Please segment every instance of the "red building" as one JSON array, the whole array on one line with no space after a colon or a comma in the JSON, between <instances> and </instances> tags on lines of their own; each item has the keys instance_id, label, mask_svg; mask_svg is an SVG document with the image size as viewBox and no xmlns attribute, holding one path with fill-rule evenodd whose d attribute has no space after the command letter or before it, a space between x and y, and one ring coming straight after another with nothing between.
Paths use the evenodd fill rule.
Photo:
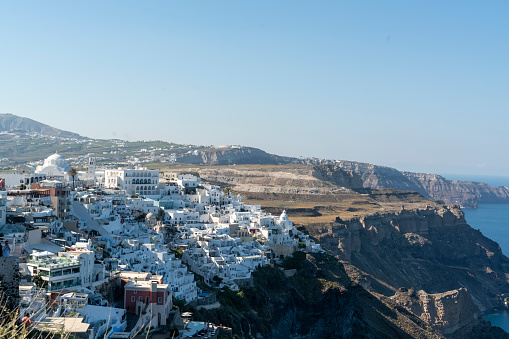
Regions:
<instances>
[{"instance_id":1,"label":"red building","mask_svg":"<svg viewBox=\"0 0 509 339\"><path fill-rule=\"evenodd\" d=\"M171 310L172 306L172 293L168 284L162 284L157 281L152 281L128 281L124 287L124 303L126 311L130 313L135 313L139 315L147 313L151 313L153 317L157 316L158 322L158 326L162 325L166 325L166 321Z\"/></svg>"},{"instance_id":2,"label":"red building","mask_svg":"<svg viewBox=\"0 0 509 339\"><path fill-rule=\"evenodd\" d=\"M70 198L70 189L63 186L62 182L56 181L46 180L36 183L32 183L31 186L32 190L49 195L56 214L57 218L61 220L65 220L69 218L70 207L71 203Z\"/></svg>"}]
</instances>

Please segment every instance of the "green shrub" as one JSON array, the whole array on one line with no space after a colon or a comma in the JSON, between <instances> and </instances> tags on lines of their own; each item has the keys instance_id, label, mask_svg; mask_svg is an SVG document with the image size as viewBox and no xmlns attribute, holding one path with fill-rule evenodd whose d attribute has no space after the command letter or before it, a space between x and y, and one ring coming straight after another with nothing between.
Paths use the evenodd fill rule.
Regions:
<instances>
[{"instance_id":1,"label":"green shrub","mask_svg":"<svg viewBox=\"0 0 509 339\"><path fill-rule=\"evenodd\" d=\"M283 267L287 269L300 269L301 267L301 263L306 259L306 255L304 252L300 251L296 251L292 256L288 257L283 260Z\"/></svg>"}]
</instances>

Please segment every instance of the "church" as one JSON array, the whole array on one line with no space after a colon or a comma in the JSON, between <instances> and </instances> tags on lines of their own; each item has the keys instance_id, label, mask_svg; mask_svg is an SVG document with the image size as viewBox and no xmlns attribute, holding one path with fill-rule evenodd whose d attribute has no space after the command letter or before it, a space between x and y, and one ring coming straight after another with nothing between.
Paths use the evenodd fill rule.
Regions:
<instances>
[{"instance_id":1,"label":"church","mask_svg":"<svg viewBox=\"0 0 509 339\"><path fill-rule=\"evenodd\" d=\"M49 178L61 178L68 177L67 172L72 168L68 166L67 160L62 156L57 153L55 153L44 160L44 164L37 167L35 172L38 174L45 174Z\"/></svg>"}]
</instances>

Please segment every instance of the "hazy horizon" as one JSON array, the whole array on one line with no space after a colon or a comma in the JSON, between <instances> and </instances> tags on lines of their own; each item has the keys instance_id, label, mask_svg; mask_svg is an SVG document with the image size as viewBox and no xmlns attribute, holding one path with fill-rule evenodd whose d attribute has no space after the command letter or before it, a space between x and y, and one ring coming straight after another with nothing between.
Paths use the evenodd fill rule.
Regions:
<instances>
[{"instance_id":1,"label":"hazy horizon","mask_svg":"<svg viewBox=\"0 0 509 339\"><path fill-rule=\"evenodd\" d=\"M480 3L471 1L411 3L399 1L389 3L328 1L311 3L304 1L212 2L206 1L182 2L91 1L84 3L26 1L5 3L0 14L0 74L1 112L27 117L51 126L93 138L139 140L161 140L184 144L214 145L233 144L256 147L277 155L314 157L365 162L416 172L503 176L509 173L509 159L500 151L509 145L508 116L509 69L505 65L509 55L509 47L502 43L509 38L509 2Z\"/></svg>"}]
</instances>

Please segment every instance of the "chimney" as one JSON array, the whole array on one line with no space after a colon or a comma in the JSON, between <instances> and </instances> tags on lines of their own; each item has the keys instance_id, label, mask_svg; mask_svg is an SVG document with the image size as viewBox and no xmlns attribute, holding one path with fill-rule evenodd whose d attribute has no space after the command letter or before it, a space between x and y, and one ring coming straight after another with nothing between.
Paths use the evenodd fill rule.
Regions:
<instances>
[{"instance_id":1,"label":"chimney","mask_svg":"<svg viewBox=\"0 0 509 339\"><path fill-rule=\"evenodd\" d=\"M156 281L152 281L151 284L151 292L150 299L151 303L155 303L157 301L156 296L157 298L157 285L158 285Z\"/></svg>"}]
</instances>

